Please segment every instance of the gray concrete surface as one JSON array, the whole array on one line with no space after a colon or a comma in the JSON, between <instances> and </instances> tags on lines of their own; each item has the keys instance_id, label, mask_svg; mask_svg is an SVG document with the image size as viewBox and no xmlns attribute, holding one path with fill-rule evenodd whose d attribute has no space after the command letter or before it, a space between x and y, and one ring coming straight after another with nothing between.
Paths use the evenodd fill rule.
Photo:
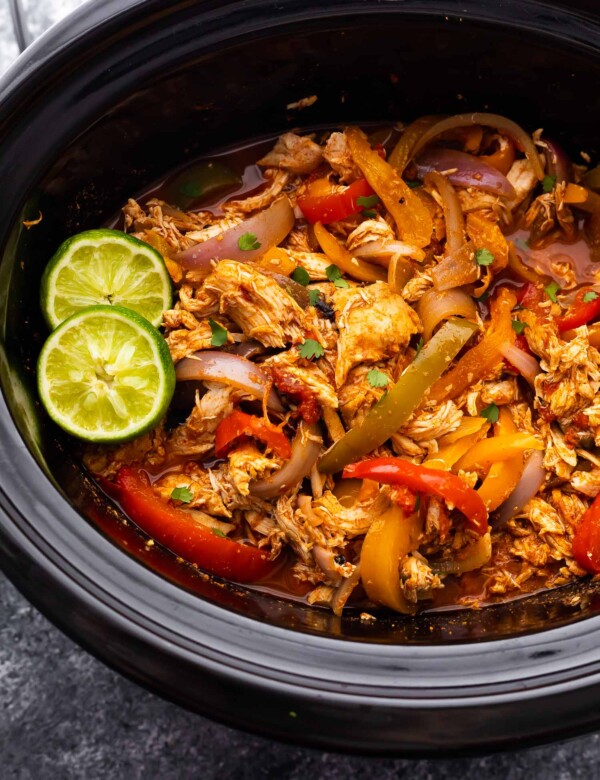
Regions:
<instances>
[{"instance_id":1,"label":"gray concrete surface","mask_svg":"<svg viewBox=\"0 0 600 780\"><path fill-rule=\"evenodd\" d=\"M4 780L95 780L148 779L173 780L200 779L271 780L358 780L362 778L428 780L593 780L600 777L600 738L598 734L536 749L471 759L432 761L384 760L349 757L283 745L226 728L160 700L111 671L74 644L47 621L0 574L0 777ZM35 36L81 2L77 0L22 0L31 32ZM4 71L18 53L10 22L8 0L0 0L0 72Z\"/></svg>"}]
</instances>

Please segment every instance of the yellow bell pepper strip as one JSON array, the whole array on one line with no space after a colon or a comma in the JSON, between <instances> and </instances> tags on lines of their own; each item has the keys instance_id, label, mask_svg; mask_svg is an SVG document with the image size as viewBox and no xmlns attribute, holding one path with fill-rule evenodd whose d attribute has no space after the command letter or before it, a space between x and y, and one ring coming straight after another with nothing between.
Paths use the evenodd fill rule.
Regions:
<instances>
[{"instance_id":1,"label":"yellow bell pepper strip","mask_svg":"<svg viewBox=\"0 0 600 780\"><path fill-rule=\"evenodd\" d=\"M455 463L454 470L460 470L481 473L487 472L494 463L508 460L528 450L543 450L544 446L534 435L523 433L514 433L487 438L477 443Z\"/></svg>"},{"instance_id":2,"label":"yellow bell pepper strip","mask_svg":"<svg viewBox=\"0 0 600 780\"><path fill-rule=\"evenodd\" d=\"M373 521L365 537L361 552L361 581L369 599L374 602L388 607L399 612L409 614L415 611L417 605L409 603L402 592L399 576L399 565L404 556L417 548L421 527L421 522L417 513L407 517L399 507L394 505Z\"/></svg>"},{"instance_id":3,"label":"yellow bell pepper strip","mask_svg":"<svg viewBox=\"0 0 600 780\"><path fill-rule=\"evenodd\" d=\"M422 248L430 244L433 228L433 222L429 211L419 198L402 179L395 169L371 148L367 136L358 127L348 127L345 131L352 157L375 192L384 204L396 223L401 239L409 244Z\"/></svg>"},{"instance_id":4,"label":"yellow bell pepper strip","mask_svg":"<svg viewBox=\"0 0 600 780\"><path fill-rule=\"evenodd\" d=\"M424 465L427 467L442 470L451 470L460 458L466 453L480 440L486 435L490 425L484 421L485 425L475 432L467 436L465 436L446 446L439 449L437 453L433 453L425 460Z\"/></svg>"},{"instance_id":5,"label":"yellow bell pepper strip","mask_svg":"<svg viewBox=\"0 0 600 780\"><path fill-rule=\"evenodd\" d=\"M489 513L495 510L507 499L517 485L521 477L524 466L524 454L520 453L513 458L495 463L491 466L485 479L477 491L484 502ZM496 436L515 434L517 430L509 410L502 407L499 412L499 418L494 427L494 432Z\"/></svg>"},{"instance_id":6,"label":"yellow bell pepper strip","mask_svg":"<svg viewBox=\"0 0 600 780\"><path fill-rule=\"evenodd\" d=\"M458 362L456 366L435 382L430 392L430 399L439 402L457 397L466 389L490 372L497 365L503 360L499 350L500 346L507 343L514 344L516 334L512 326L511 312L516 304L516 295L507 288L502 288L496 297L491 302L491 321L481 341L464 355Z\"/></svg>"},{"instance_id":7,"label":"yellow bell pepper strip","mask_svg":"<svg viewBox=\"0 0 600 780\"><path fill-rule=\"evenodd\" d=\"M479 569L490 560L492 552L491 532L489 531L474 541L458 553L455 558L449 560L433 561L429 563L430 567L435 574L448 574L459 575L469 571L473 571Z\"/></svg>"},{"instance_id":8,"label":"yellow bell pepper strip","mask_svg":"<svg viewBox=\"0 0 600 780\"><path fill-rule=\"evenodd\" d=\"M318 469L325 473L334 473L380 446L405 423L413 412L422 401L424 394L431 385L442 373L477 329L477 325L465 320L451 319L445 322L433 337L423 348L397 381L375 406L370 409L361 423L349 431L325 452L318 464Z\"/></svg>"},{"instance_id":9,"label":"yellow bell pepper strip","mask_svg":"<svg viewBox=\"0 0 600 780\"><path fill-rule=\"evenodd\" d=\"M397 172L401 177L408 163L412 157L413 150L423 134L431 127L439 121L439 116L432 115L420 117L406 127L400 138L389 157L389 163Z\"/></svg>"},{"instance_id":10,"label":"yellow bell pepper strip","mask_svg":"<svg viewBox=\"0 0 600 780\"><path fill-rule=\"evenodd\" d=\"M378 281L387 281L387 272L384 268L367 263L353 256L321 223L317 222L314 226L315 235L323 251L330 261L334 264L343 272L361 281L371 282Z\"/></svg>"},{"instance_id":11,"label":"yellow bell pepper strip","mask_svg":"<svg viewBox=\"0 0 600 780\"><path fill-rule=\"evenodd\" d=\"M461 420L459 425L455 430L444 435L438 439L438 446L444 447L455 442L464 437L476 433L486 426L486 433L488 424L485 418L481 417L470 417L464 416Z\"/></svg>"},{"instance_id":12,"label":"yellow bell pepper strip","mask_svg":"<svg viewBox=\"0 0 600 780\"><path fill-rule=\"evenodd\" d=\"M272 247L265 252L256 263L257 267L264 270L281 274L286 276L291 275L298 265L292 260L284 249L280 247Z\"/></svg>"},{"instance_id":13,"label":"yellow bell pepper strip","mask_svg":"<svg viewBox=\"0 0 600 780\"><path fill-rule=\"evenodd\" d=\"M351 464L344 469L343 477L371 479L381 483L396 486L405 486L414 493L432 495L443 500L457 509L464 515L466 525L480 535L488 531L488 514L482 500L475 490L468 486L464 480L454 474L424 467L396 457L382 457Z\"/></svg>"}]
</instances>

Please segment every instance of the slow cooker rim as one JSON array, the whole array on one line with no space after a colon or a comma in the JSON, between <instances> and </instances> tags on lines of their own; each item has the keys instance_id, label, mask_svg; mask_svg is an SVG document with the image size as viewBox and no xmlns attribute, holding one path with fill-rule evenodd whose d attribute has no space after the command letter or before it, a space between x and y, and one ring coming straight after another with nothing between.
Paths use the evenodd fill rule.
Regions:
<instances>
[{"instance_id":1,"label":"slow cooker rim","mask_svg":"<svg viewBox=\"0 0 600 780\"><path fill-rule=\"evenodd\" d=\"M15 561L16 550L28 549L30 557L60 589L64 589L93 608L124 621L131 628L133 616L145 617L130 609L115 611L116 605L100 598L86 571L73 571L73 564L60 557L60 551L47 549L48 541L41 538L27 519L27 509L35 498L42 499L48 490L52 491L51 507L77 514L48 479L24 444L13 423L3 397L0 408L0 460L6 467L0 479L4 505L1 518L12 523L9 528L4 527L0 541L5 564L12 579L27 590ZM559 682L547 658L528 659L528 668L537 667L539 674L528 680L548 678L548 684L528 686L523 679L517 681L516 689L510 692L493 691L493 685L484 685L475 696L461 696L457 691L466 692L464 684L446 689L451 696L443 696L444 687L430 688L428 697L401 698L398 686L393 696L368 696L357 692L357 701L399 707L443 705L453 707L467 706L475 700L499 701L504 697L518 699L562 692L563 687L595 686L600 684L600 661L588 655L588 662L572 666L573 676ZM85 4L71 17L47 32L10 71L0 89L0 106L6 106L18 94L23 85L43 69L66 44L75 27L79 29L79 44L88 35L145 5L144 0L110 0L101 7ZM499 653L507 653L518 645L518 654L539 653L556 642L581 641L600 632L600 618L591 618L582 622L532 635L491 641L477 645L485 656L485 646ZM198 611L274 642L298 635L289 629L275 627L194 598ZM464 656L464 648L474 648L472 643L428 647L368 645L368 656L380 659L386 657L407 660L416 652L425 658L443 657L447 665L451 658ZM465 3L459 11L454 3L391 2L384 9L412 13L426 5L429 13L445 13L454 17L465 13ZM302 634L306 644L324 652L348 653L348 644L362 644ZM137 619L133 623L143 640L156 645L163 652L173 651L172 642L152 629ZM128 558L106 541L102 540L129 566L143 570L167 590L171 588L180 595L181 590ZM15 491L20 476L38 472L35 490L29 495ZM245 671L233 662L226 668L234 677L246 674L256 682L257 672ZM545 7L544 3L528 0L517 5L527 12ZM367 8L365 2L344 3L344 13ZM308 696L305 677L298 677L294 687ZM266 674L260 682L282 686L287 683ZM581 15L566 13L576 29L580 30ZM352 695L338 687L329 694L343 699ZM323 680L318 680L314 688L316 696L322 689ZM483 8L485 3L471 1L468 5ZM34 603L40 600L39 594L29 593ZM333 3L339 16L342 3ZM585 667L591 673L584 676L578 673ZM563 38L568 25L563 25L560 30ZM213 662L203 656L202 663L208 665ZM219 5L238 6L233 1ZM267 7L267 1L253 4ZM179 653L190 652L179 646ZM23 467L22 474L17 473L19 465Z\"/></svg>"}]
</instances>

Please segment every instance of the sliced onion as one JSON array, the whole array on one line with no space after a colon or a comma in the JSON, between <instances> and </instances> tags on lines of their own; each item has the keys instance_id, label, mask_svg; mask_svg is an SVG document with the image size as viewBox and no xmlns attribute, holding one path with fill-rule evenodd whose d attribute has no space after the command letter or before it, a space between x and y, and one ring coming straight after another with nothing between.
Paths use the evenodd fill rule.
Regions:
<instances>
[{"instance_id":1,"label":"sliced onion","mask_svg":"<svg viewBox=\"0 0 600 780\"><path fill-rule=\"evenodd\" d=\"M331 606L332 610L336 616L340 616L347 601L360 580L360 564L359 562L350 577L343 579L341 583L337 588L331 599Z\"/></svg>"},{"instance_id":2,"label":"sliced onion","mask_svg":"<svg viewBox=\"0 0 600 780\"><path fill-rule=\"evenodd\" d=\"M556 183L563 183L572 181L573 177L573 170L571 161L562 147L556 142L550 139L542 138L538 145L545 149L546 167L546 174L552 176L556 177Z\"/></svg>"},{"instance_id":3,"label":"sliced onion","mask_svg":"<svg viewBox=\"0 0 600 780\"><path fill-rule=\"evenodd\" d=\"M400 256L395 256L390 259L388 270L388 284L391 290L397 294L401 294L408 281L411 279L415 272L415 266L408 257Z\"/></svg>"},{"instance_id":4,"label":"sliced onion","mask_svg":"<svg viewBox=\"0 0 600 780\"><path fill-rule=\"evenodd\" d=\"M370 259L387 258L395 256L406 256L414 259L420 261L424 260L425 254L422 249L416 247L397 240L392 240L384 241L374 240L361 245L352 251L355 256L364 259Z\"/></svg>"},{"instance_id":5,"label":"sliced onion","mask_svg":"<svg viewBox=\"0 0 600 780\"><path fill-rule=\"evenodd\" d=\"M539 364L535 357L525 352L513 344L505 343L499 347L500 353L511 365L515 367L533 388L534 386L534 381L536 377L541 371Z\"/></svg>"},{"instance_id":6,"label":"sliced onion","mask_svg":"<svg viewBox=\"0 0 600 780\"><path fill-rule=\"evenodd\" d=\"M176 377L178 381L207 380L225 383L245 391L251 396L262 399L270 386L270 379L262 369L247 359L238 355L214 351L199 351L181 360L176 366ZM285 409L276 393L272 388L268 394L267 404L268 408L281 413Z\"/></svg>"},{"instance_id":7,"label":"sliced onion","mask_svg":"<svg viewBox=\"0 0 600 780\"><path fill-rule=\"evenodd\" d=\"M455 150L443 148L433 148L426 151L415 161L417 169L417 177L423 179L428 172L437 171L446 175L448 180L454 185L462 187L471 187L510 199L516 197L515 190L506 177L490 164L473 155Z\"/></svg>"},{"instance_id":8,"label":"sliced onion","mask_svg":"<svg viewBox=\"0 0 600 780\"><path fill-rule=\"evenodd\" d=\"M526 463L520 480L514 490L498 510L494 524L496 527L504 524L512 517L522 510L522 509L536 494L541 486L544 482L546 474L543 465L543 452L538 450L532 451Z\"/></svg>"},{"instance_id":9,"label":"sliced onion","mask_svg":"<svg viewBox=\"0 0 600 780\"><path fill-rule=\"evenodd\" d=\"M212 238L188 248L176 254L174 258L183 268L190 269L208 267L213 260L228 259L247 262L257 259L270 249L276 246L287 236L294 224L294 213L288 198L284 196L265 209L234 227L227 230ZM246 233L254 235L261 246L257 249L243 250L238 246L238 240Z\"/></svg>"},{"instance_id":10,"label":"sliced onion","mask_svg":"<svg viewBox=\"0 0 600 780\"><path fill-rule=\"evenodd\" d=\"M446 254L449 255L458 252L465 242L465 224L462 209L457 195L453 187L445 176L437 172L431 172L425 176L425 184L436 188L442 200L442 205L446 229Z\"/></svg>"},{"instance_id":11,"label":"sliced onion","mask_svg":"<svg viewBox=\"0 0 600 780\"><path fill-rule=\"evenodd\" d=\"M309 426L305 423L301 422L293 442L291 456L281 469L266 479L251 483L249 489L252 495L262 498L274 498L293 488L303 480L310 472L317 460L322 446L322 440L320 436L318 426L314 424Z\"/></svg>"},{"instance_id":12,"label":"sliced onion","mask_svg":"<svg viewBox=\"0 0 600 780\"><path fill-rule=\"evenodd\" d=\"M477 323L477 307L471 296L459 289L448 290L441 292L437 290L431 289L426 291L418 303L416 308L423 325L423 335L426 342L430 339L436 327L443 321L453 316L460 316Z\"/></svg>"},{"instance_id":13,"label":"sliced onion","mask_svg":"<svg viewBox=\"0 0 600 780\"><path fill-rule=\"evenodd\" d=\"M537 179L542 180L544 176L544 169L538 153L532 139L519 125L503 116L487 113L474 113L457 115L443 119L424 132L415 146L412 152L413 157L418 155L421 150L435 138L449 130L470 125L481 125L497 129L512 138L520 150L524 152L532 165Z\"/></svg>"},{"instance_id":14,"label":"sliced onion","mask_svg":"<svg viewBox=\"0 0 600 780\"><path fill-rule=\"evenodd\" d=\"M244 358L249 359L265 353L266 349L261 343L253 339L248 340L222 347L223 352L234 354Z\"/></svg>"}]
</instances>

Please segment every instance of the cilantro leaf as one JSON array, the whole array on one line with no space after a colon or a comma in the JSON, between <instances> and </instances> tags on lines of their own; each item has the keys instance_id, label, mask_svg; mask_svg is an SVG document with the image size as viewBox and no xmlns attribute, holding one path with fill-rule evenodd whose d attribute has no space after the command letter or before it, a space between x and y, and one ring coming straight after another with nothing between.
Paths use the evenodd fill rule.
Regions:
<instances>
[{"instance_id":1,"label":"cilantro leaf","mask_svg":"<svg viewBox=\"0 0 600 780\"><path fill-rule=\"evenodd\" d=\"M487 266L491 265L495 258L493 254L487 248L481 248L476 251L475 255L476 261L479 265L483 266Z\"/></svg>"},{"instance_id":2,"label":"cilantro leaf","mask_svg":"<svg viewBox=\"0 0 600 780\"><path fill-rule=\"evenodd\" d=\"M482 303L488 300L490 294L488 290L485 290L479 297L475 297L474 300L479 303Z\"/></svg>"},{"instance_id":3,"label":"cilantro leaf","mask_svg":"<svg viewBox=\"0 0 600 780\"><path fill-rule=\"evenodd\" d=\"M409 188L414 189L422 185L420 181L407 181L405 182Z\"/></svg>"},{"instance_id":4,"label":"cilantro leaf","mask_svg":"<svg viewBox=\"0 0 600 780\"><path fill-rule=\"evenodd\" d=\"M389 377L384 373L375 369L371 369L367 374L367 379L369 383L372 387L377 388L386 387L389 383Z\"/></svg>"},{"instance_id":5,"label":"cilantro leaf","mask_svg":"<svg viewBox=\"0 0 600 780\"><path fill-rule=\"evenodd\" d=\"M336 287L341 288L348 288L349 286L348 282L342 278L341 271L337 265L332 264L325 269L328 280L332 282Z\"/></svg>"},{"instance_id":6,"label":"cilantro leaf","mask_svg":"<svg viewBox=\"0 0 600 780\"><path fill-rule=\"evenodd\" d=\"M240 250L245 251L255 250L261 248L261 243L257 239L256 235L248 232L240 236L237 243Z\"/></svg>"},{"instance_id":7,"label":"cilantro leaf","mask_svg":"<svg viewBox=\"0 0 600 780\"><path fill-rule=\"evenodd\" d=\"M321 299L322 295L321 291L317 289L312 289L308 291L309 295L309 302L311 306L316 306L320 299Z\"/></svg>"},{"instance_id":8,"label":"cilantro leaf","mask_svg":"<svg viewBox=\"0 0 600 780\"><path fill-rule=\"evenodd\" d=\"M512 320L512 327L515 332L519 335L522 334L527 324L522 322L518 320Z\"/></svg>"},{"instance_id":9,"label":"cilantro leaf","mask_svg":"<svg viewBox=\"0 0 600 780\"><path fill-rule=\"evenodd\" d=\"M424 344L424 340L422 336L421 336L418 341L416 345L416 352L415 357L417 357L422 349Z\"/></svg>"},{"instance_id":10,"label":"cilantro leaf","mask_svg":"<svg viewBox=\"0 0 600 780\"><path fill-rule=\"evenodd\" d=\"M211 341L211 346L216 347L220 347L227 342L228 334L227 330L219 324L213 320L209 318L209 323L211 330L212 334Z\"/></svg>"},{"instance_id":11,"label":"cilantro leaf","mask_svg":"<svg viewBox=\"0 0 600 780\"><path fill-rule=\"evenodd\" d=\"M368 219L373 219L377 217L377 212L373 210L363 210L362 212L362 216Z\"/></svg>"},{"instance_id":12,"label":"cilantro leaf","mask_svg":"<svg viewBox=\"0 0 600 780\"><path fill-rule=\"evenodd\" d=\"M356 204L364 208L369 209L376 205L380 202L380 198L375 194L368 196L359 196L356 200Z\"/></svg>"},{"instance_id":13,"label":"cilantro leaf","mask_svg":"<svg viewBox=\"0 0 600 780\"><path fill-rule=\"evenodd\" d=\"M212 528L211 530L213 534L221 538L227 538L227 536L221 529L217 528Z\"/></svg>"},{"instance_id":14,"label":"cilantro leaf","mask_svg":"<svg viewBox=\"0 0 600 780\"><path fill-rule=\"evenodd\" d=\"M544 193L549 193L553 190L556 183L557 176L553 175L545 175L542 181L542 188Z\"/></svg>"},{"instance_id":15,"label":"cilantro leaf","mask_svg":"<svg viewBox=\"0 0 600 780\"><path fill-rule=\"evenodd\" d=\"M544 289L546 293L552 302L557 303L557 299L556 294L561 289L559 285L554 281L550 282Z\"/></svg>"},{"instance_id":16,"label":"cilantro leaf","mask_svg":"<svg viewBox=\"0 0 600 780\"><path fill-rule=\"evenodd\" d=\"M183 503L190 503L193 498L193 494L187 486L183 486L174 488L170 495L170 499L179 501Z\"/></svg>"},{"instance_id":17,"label":"cilantro leaf","mask_svg":"<svg viewBox=\"0 0 600 780\"><path fill-rule=\"evenodd\" d=\"M589 291L584 294L583 298L583 302L586 303L591 302L595 300L599 297L597 292L593 291Z\"/></svg>"},{"instance_id":18,"label":"cilantro leaf","mask_svg":"<svg viewBox=\"0 0 600 780\"><path fill-rule=\"evenodd\" d=\"M486 418L489 422L494 423L498 422L499 416L499 408L495 403L491 403L486 407L481 410L480 416Z\"/></svg>"},{"instance_id":19,"label":"cilantro leaf","mask_svg":"<svg viewBox=\"0 0 600 780\"><path fill-rule=\"evenodd\" d=\"M298 266L300 267L295 268L291 276L292 279L303 286L307 286L310 282L310 277L308 273L305 268Z\"/></svg>"},{"instance_id":20,"label":"cilantro leaf","mask_svg":"<svg viewBox=\"0 0 600 780\"><path fill-rule=\"evenodd\" d=\"M300 356L306 359L321 358L324 353L324 349L320 343L312 339L306 339L300 347L299 352Z\"/></svg>"}]
</instances>

